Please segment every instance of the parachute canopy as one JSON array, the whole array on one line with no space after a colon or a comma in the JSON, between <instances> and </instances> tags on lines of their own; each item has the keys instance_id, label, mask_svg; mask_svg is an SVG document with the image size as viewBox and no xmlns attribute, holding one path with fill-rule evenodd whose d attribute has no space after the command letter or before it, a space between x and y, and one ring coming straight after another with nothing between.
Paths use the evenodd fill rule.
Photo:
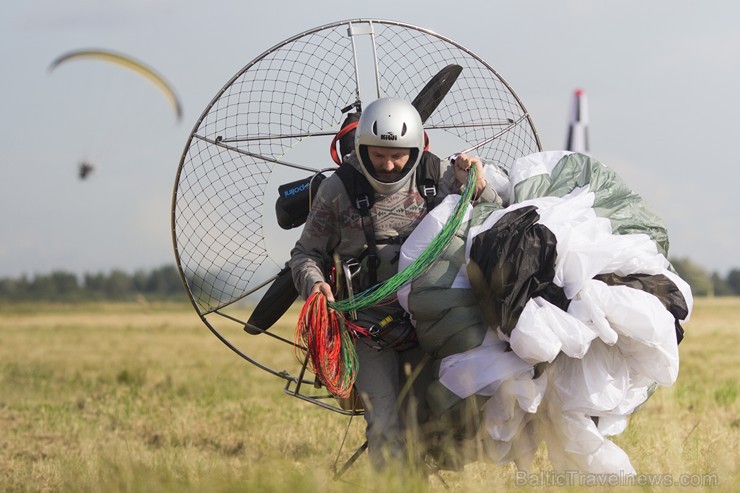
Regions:
<instances>
[{"instance_id":1,"label":"parachute canopy","mask_svg":"<svg viewBox=\"0 0 740 493\"><path fill-rule=\"evenodd\" d=\"M150 80L159 88L175 111L177 116L177 120L180 121L182 117L182 106L172 86L163 77L148 66L141 62L129 56L111 51L94 49L83 49L71 51L61 55L52 62L49 67L49 71L53 70L58 66L72 60L87 59L107 61L121 66L134 71Z\"/></svg>"},{"instance_id":2,"label":"parachute canopy","mask_svg":"<svg viewBox=\"0 0 740 493\"><path fill-rule=\"evenodd\" d=\"M575 470L590 473L635 473L626 453L607 438L625 430L628 416L644 403L656 385L669 386L675 382L679 366L677 345L684 333L680 323L689 319L692 303L690 286L676 275L667 259L668 239L664 224L613 170L584 154L553 150L519 158L509 172L511 205L481 204L469 208L466 224L446 252L422 279L399 290L399 301L412 315L421 347L436 360L437 377L427 390L427 400L435 416L451 430L450 437L465 436L471 450L481 450L495 462L515 461L518 467L528 469L542 440L547 444L549 457L556 472ZM426 216L403 244L398 269L405 268L443 227L455 198L449 197ZM458 459L442 457L443 462Z\"/></svg>"}]
</instances>

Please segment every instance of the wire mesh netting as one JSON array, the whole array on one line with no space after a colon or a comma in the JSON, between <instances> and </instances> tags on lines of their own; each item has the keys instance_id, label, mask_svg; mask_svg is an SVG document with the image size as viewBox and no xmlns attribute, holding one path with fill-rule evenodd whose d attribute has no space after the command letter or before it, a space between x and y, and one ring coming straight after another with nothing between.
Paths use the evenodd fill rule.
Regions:
<instances>
[{"instance_id":1,"label":"wire mesh netting","mask_svg":"<svg viewBox=\"0 0 740 493\"><path fill-rule=\"evenodd\" d=\"M528 113L509 86L491 67L467 49L442 36L411 25L381 20L354 20L326 25L294 36L263 53L239 71L206 108L192 132L180 162L173 199L172 220L177 261L190 294L201 315L217 311L247 296L265 283L284 266L297 233L280 231L275 225L274 204L278 184L302 178L329 165L329 145L343 118L342 108L365 105L380 96L397 96L411 101L435 74L450 63L462 66L462 72L447 95L425 123L434 152L443 157L475 146L473 153L508 170L517 158L540 150L538 138Z\"/></svg>"}]
</instances>

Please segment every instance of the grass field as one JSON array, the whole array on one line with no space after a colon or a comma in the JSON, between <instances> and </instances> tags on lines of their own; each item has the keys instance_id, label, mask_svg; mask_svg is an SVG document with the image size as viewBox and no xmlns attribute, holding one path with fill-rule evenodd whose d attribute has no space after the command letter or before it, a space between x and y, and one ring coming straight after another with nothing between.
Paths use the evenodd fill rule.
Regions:
<instances>
[{"instance_id":1,"label":"grass field","mask_svg":"<svg viewBox=\"0 0 740 493\"><path fill-rule=\"evenodd\" d=\"M544 450L539 454L533 476L522 484L513 465L471 464L462 473L442 472L448 490L436 476L426 484L375 476L363 456L341 481L332 481L332 467L349 419L283 394L281 380L257 369L232 353L207 330L189 304L93 304L89 305L0 305L0 491L122 492L357 491L523 491L581 490L577 487L555 488L561 478L547 477L548 464ZM698 299L680 349L682 361L678 382L671 388L662 388L633 416L628 429L614 440L628 453L636 469L653 480L689 483L674 487L621 486L608 491L740 491L738 464L740 445L739 386L740 298ZM279 364L290 364L295 358L287 345L278 355L263 335L251 338L249 348ZM363 424L359 417L352 422L341 462L362 442ZM281 321L285 334L291 334L297 312L292 311Z\"/></svg>"}]
</instances>

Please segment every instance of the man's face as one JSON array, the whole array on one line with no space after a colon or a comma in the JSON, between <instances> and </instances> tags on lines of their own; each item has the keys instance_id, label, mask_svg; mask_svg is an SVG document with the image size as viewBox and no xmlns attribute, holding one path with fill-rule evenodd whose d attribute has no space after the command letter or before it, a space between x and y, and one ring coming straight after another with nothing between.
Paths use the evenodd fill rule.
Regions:
<instances>
[{"instance_id":1,"label":"man's face","mask_svg":"<svg viewBox=\"0 0 740 493\"><path fill-rule=\"evenodd\" d=\"M409 160L410 156L410 149L406 148L392 148L372 146L367 146L368 154L379 181L386 182L393 182L398 181L403 169Z\"/></svg>"}]
</instances>

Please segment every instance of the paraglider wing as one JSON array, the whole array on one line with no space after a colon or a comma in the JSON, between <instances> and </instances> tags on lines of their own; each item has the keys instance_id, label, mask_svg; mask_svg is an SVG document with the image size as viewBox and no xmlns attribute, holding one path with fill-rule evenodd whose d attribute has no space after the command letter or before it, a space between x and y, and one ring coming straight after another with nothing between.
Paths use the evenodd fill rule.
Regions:
<instances>
[{"instance_id":1,"label":"paraglider wing","mask_svg":"<svg viewBox=\"0 0 740 493\"><path fill-rule=\"evenodd\" d=\"M90 50L75 50L64 54L55 59L49 66L49 71L54 70L58 66L71 60L86 59L94 59L101 60L117 64L134 71L145 77L155 84L165 96L176 113L178 122L182 117L182 107L180 102L170 83L167 82L162 76L146 65L139 61L126 55L106 50L88 49Z\"/></svg>"}]
</instances>

